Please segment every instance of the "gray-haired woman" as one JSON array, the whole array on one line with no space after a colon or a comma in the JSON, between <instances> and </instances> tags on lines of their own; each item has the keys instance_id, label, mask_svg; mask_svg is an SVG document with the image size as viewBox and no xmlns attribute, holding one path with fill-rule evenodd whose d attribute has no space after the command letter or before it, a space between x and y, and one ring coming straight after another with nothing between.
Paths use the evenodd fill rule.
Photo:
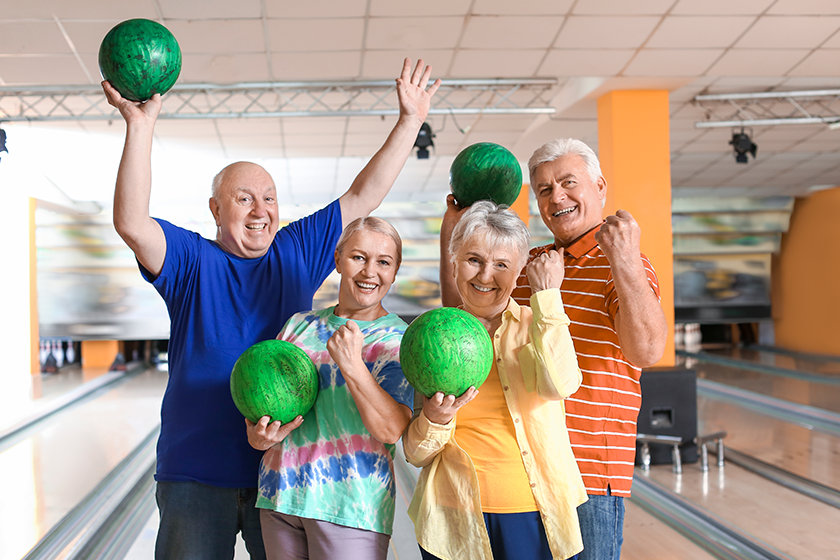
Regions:
<instances>
[{"instance_id":1,"label":"gray-haired woman","mask_svg":"<svg viewBox=\"0 0 840 560\"><path fill-rule=\"evenodd\" d=\"M450 244L455 280L465 310L479 319L493 339L494 363L480 394L474 387L459 396L440 393L424 399L422 412L413 419L403 439L406 458L414 465L423 468L409 509L424 559L566 559L583 550L576 509L587 498L566 431L563 399L575 392L582 382L559 289L564 276L563 252L552 251L528 264L527 272L532 289L531 308L519 306L510 296L526 260L530 240L527 226L510 210L482 200L468 209L454 229Z\"/></svg>"}]
</instances>

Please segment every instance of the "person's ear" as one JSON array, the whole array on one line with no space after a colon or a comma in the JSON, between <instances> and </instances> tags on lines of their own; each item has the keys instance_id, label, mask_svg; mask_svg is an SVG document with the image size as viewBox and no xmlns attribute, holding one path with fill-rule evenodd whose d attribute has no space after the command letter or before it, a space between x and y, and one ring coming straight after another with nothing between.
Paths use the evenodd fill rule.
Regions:
<instances>
[{"instance_id":1,"label":"person's ear","mask_svg":"<svg viewBox=\"0 0 840 560\"><path fill-rule=\"evenodd\" d=\"M218 228L220 225L220 208L218 203L214 197L209 197L209 208L214 217L215 223Z\"/></svg>"}]
</instances>

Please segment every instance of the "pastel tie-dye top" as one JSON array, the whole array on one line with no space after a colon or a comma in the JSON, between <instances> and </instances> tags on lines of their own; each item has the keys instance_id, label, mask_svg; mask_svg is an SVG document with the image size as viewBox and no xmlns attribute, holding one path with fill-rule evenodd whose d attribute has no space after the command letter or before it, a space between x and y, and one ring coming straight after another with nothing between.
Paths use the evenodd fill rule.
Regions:
<instances>
[{"instance_id":1,"label":"pastel tie-dye top","mask_svg":"<svg viewBox=\"0 0 840 560\"><path fill-rule=\"evenodd\" d=\"M292 342L306 351L316 366L320 379L320 390L313 409L304 417L304 422L283 441L266 452L261 463L257 507L306 518L315 519L391 535L395 505L395 483L393 469L394 445L381 443L368 432L342 375L326 349L326 342L347 319L335 316L332 308L299 313L289 320L277 338ZM374 321L356 321L364 335L363 360L381 387L398 402L412 408L415 393L404 377L399 361L399 345L407 325L397 315L389 314Z\"/></svg>"}]
</instances>

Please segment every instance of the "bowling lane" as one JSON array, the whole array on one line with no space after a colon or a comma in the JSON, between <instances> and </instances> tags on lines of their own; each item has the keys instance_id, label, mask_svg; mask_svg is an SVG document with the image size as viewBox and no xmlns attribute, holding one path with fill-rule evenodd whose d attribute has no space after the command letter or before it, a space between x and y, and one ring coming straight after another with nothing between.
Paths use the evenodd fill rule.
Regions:
<instances>
[{"instance_id":1,"label":"bowling lane","mask_svg":"<svg viewBox=\"0 0 840 560\"><path fill-rule=\"evenodd\" d=\"M736 527L762 543L798 560L819 560L836 557L840 544L840 510L778 485L728 462L723 470L715 466L707 473L702 473L696 464L684 465L682 476L674 474L670 465L655 465L647 476L638 468L635 476L646 476L708 511L728 525Z\"/></svg>"},{"instance_id":2,"label":"bowling lane","mask_svg":"<svg viewBox=\"0 0 840 560\"><path fill-rule=\"evenodd\" d=\"M715 558L691 541L647 512L634 502L632 498L625 501L624 543L621 552L621 560L672 560L676 558L690 558L694 560L706 560Z\"/></svg>"},{"instance_id":3,"label":"bowling lane","mask_svg":"<svg viewBox=\"0 0 840 560\"><path fill-rule=\"evenodd\" d=\"M824 357L781 350L765 349L761 347L753 346L744 348L740 347L707 350L706 352L712 355L741 360L756 364L808 373L835 376L840 375L840 358Z\"/></svg>"},{"instance_id":4,"label":"bowling lane","mask_svg":"<svg viewBox=\"0 0 840 560\"><path fill-rule=\"evenodd\" d=\"M698 431L702 434L725 430L728 434L725 440L725 445L770 464L821 484L840 490L840 438L792 424L742 407L698 396Z\"/></svg>"},{"instance_id":5,"label":"bowling lane","mask_svg":"<svg viewBox=\"0 0 840 560\"><path fill-rule=\"evenodd\" d=\"M762 372L687 358L685 365L696 370L699 379L705 379L795 403L819 408L836 413L840 413L840 377L829 377L825 383L783 375Z\"/></svg>"},{"instance_id":6,"label":"bowling lane","mask_svg":"<svg viewBox=\"0 0 840 560\"><path fill-rule=\"evenodd\" d=\"M0 543L0 558L20 558L56 523L85 496L159 424L159 409L168 374L150 368L92 399L54 415L38 426L37 430L0 454Z\"/></svg>"}]
</instances>

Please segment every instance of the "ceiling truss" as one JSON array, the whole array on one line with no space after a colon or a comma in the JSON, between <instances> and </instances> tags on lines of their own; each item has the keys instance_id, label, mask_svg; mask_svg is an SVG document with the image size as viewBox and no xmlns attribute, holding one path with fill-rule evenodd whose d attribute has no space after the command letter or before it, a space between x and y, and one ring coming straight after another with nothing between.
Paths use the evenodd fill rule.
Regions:
<instances>
[{"instance_id":1,"label":"ceiling truss","mask_svg":"<svg viewBox=\"0 0 840 560\"><path fill-rule=\"evenodd\" d=\"M399 111L394 81L367 81L363 82L282 82L246 83L230 85L200 84L177 85L164 96L164 104L159 119L225 119L244 118L381 115L398 115ZM492 80L446 80L434 97L430 114L551 114L557 112L549 103L558 81L552 79L496 79ZM116 110L108 104L100 86L77 86L45 87L0 87L0 121L67 121L110 120L118 117Z\"/></svg>"},{"instance_id":2,"label":"ceiling truss","mask_svg":"<svg viewBox=\"0 0 840 560\"><path fill-rule=\"evenodd\" d=\"M802 125L812 124L833 125L840 122L840 89L823 89L825 90L702 95L695 96L692 103L705 111L705 120L694 123L696 128L720 128L766 126L795 124Z\"/></svg>"}]
</instances>

